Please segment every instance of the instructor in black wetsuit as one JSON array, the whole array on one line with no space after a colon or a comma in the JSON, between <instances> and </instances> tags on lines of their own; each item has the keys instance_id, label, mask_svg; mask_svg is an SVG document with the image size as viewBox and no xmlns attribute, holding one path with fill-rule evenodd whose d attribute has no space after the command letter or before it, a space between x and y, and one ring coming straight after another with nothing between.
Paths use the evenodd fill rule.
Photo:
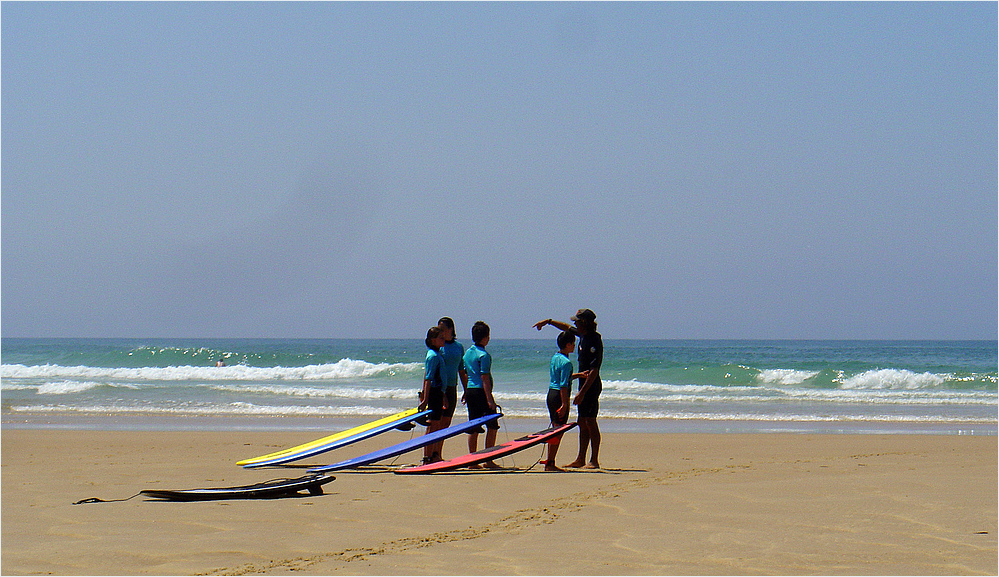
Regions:
<instances>
[{"instance_id":1,"label":"instructor in black wetsuit","mask_svg":"<svg viewBox=\"0 0 999 577\"><path fill-rule=\"evenodd\" d=\"M565 467L599 469L598 457L600 441L600 432L597 424L598 402L602 387L599 371L603 355L603 348L601 336L596 330L597 326L595 313L589 309L580 309L571 319L574 325L549 319L538 322L533 326L540 331L546 324L576 334L579 338L578 354L579 372L586 376L579 379L579 390L573 401L578 407L578 424L580 429L579 440L579 452L575 461ZM589 462L586 461L587 448L592 448Z\"/></svg>"}]
</instances>

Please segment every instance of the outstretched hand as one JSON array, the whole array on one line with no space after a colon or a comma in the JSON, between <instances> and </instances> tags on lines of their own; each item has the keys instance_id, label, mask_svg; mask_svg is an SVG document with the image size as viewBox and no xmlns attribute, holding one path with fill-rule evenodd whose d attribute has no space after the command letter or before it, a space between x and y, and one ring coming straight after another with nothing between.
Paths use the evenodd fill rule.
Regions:
<instances>
[{"instance_id":1,"label":"outstretched hand","mask_svg":"<svg viewBox=\"0 0 999 577\"><path fill-rule=\"evenodd\" d=\"M548 320L544 320L534 324L533 326L539 331L543 329L542 328L548 324Z\"/></svg>"}]
</instances>

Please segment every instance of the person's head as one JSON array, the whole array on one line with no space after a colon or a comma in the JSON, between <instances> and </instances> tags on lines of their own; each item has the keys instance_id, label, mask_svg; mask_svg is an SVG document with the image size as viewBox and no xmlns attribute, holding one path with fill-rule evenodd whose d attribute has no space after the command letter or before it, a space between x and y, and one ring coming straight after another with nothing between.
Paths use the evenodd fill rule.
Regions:
<instances>
[{"instance_id":1,"label":"person's head","mask_svg":"<svg viewBox=\"0 0 999 577\"><path fill-rule=\"evenodd\" d=\"M557 336L557 342L559 351L567 355L573 352L575 344L575 337L571 332L563 331Z\"/></svg>"},{"instance_id":2,"label":"person's head","mask_svg":"<svg viewBox=\"0 0 999 577\"><path fill-rule=\"evenodd\" d=\"M439 326L434 326L428 330L425 342L427 347L434 350L439 350L444 344L443 332Z\"/></svg>"},{"instance_id":3,"label":"person's head","mask_svg":"<svg viewBox=\"0 0 999 577\"><path fill-rule=\"evenodd\" d=\"M579 309L576 314L571 317L577 329L584 334L596 331L596 315L591 309Z\"/></svg>"},{"instance_id":4,"label":"person's head","mask_svg":"<svg viewBox=\"0 0 999 577\"><path fill-rule=\"evenodd\" d=\"M488 325L482 321L477 321L473 326L471 330L471 335L472 339L475 344L484 346L488 341L490 334L490 330Z\"/></svg>"},{"instance_id":5,"label":"person's head","mask_svg":"<svg viewBox=\"0 0 999 577\"><path fill-rule=\"evenodd\" d=\"M438 322L438 327L441 328L444 333L445 342L451 342L455 341L456 337L454 321L449 317L442 317Z\"/></svg>"}]
</instances>

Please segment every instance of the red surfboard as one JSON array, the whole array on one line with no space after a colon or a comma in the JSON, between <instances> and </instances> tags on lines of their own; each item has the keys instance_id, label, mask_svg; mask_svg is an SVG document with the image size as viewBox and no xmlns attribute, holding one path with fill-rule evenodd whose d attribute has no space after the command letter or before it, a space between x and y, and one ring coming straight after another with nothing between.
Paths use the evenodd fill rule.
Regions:
<instances>
[{"instance_id":1,"label":"red surfboard","mask_svg":"<svg viewBox=\"0 0 999 577\"><path fill-rule=\"evenodd\" d=\"M421 474L446 471L481 463L521 451L561 435L574 427L578 424L574 422L536 432L509 442L452 459L423 465L396 469L393 473L402 474Z\"/></svg>"}]
</instances>

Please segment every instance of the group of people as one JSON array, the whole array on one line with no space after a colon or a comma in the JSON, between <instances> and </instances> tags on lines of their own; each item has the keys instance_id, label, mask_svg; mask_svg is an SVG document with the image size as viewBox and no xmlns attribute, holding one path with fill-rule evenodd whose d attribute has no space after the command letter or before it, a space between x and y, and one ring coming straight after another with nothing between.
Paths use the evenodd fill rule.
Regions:
<instances>
[{"instance_id":1,"label":"group of people","mask_svg":"<svg viewBox=\"0 0 999 577\"><path fill-rule=\"evenodd\" d=\"M552 427L568 423L572 380L579 381L578 391L570 403L578 406L579 450L576 460L564 467L599 469L598 458L600 439L597 416L602 387L599 372L603 354L602 338L596 329L596 316L591 309L580 309L571 318L571 324L547 318L533 325L539 332L546 326L554 326L561 331L556 339L558 350L551 359L547 403ZM497 412L497 406L493 395L492 358L486 349L490 338L490 326L479 320L471 329L472 344L467 350L456 340L454 320L444 317L427 332L424 382L420 397L419 410L431 410L428 421L427 434L450 426L458 402L457 385L461 381L463 392L460 401L467 406L469 421ZM557 437L548 443L548 456L543 462L546 471L564 471L554 463L561 437ZM440 461L443 441L424 447L424 463ZM486 425L485 448L494 447L499 426L497 418ZM468 434L469 453L477 450L481 427ZM577 336L579 340L578 355L579 371L575 373L569 356L575 350ZM469 468L501 468L492 460ZM589 449L590 460L585 459Z\"/></svg>"}]
</instances>

